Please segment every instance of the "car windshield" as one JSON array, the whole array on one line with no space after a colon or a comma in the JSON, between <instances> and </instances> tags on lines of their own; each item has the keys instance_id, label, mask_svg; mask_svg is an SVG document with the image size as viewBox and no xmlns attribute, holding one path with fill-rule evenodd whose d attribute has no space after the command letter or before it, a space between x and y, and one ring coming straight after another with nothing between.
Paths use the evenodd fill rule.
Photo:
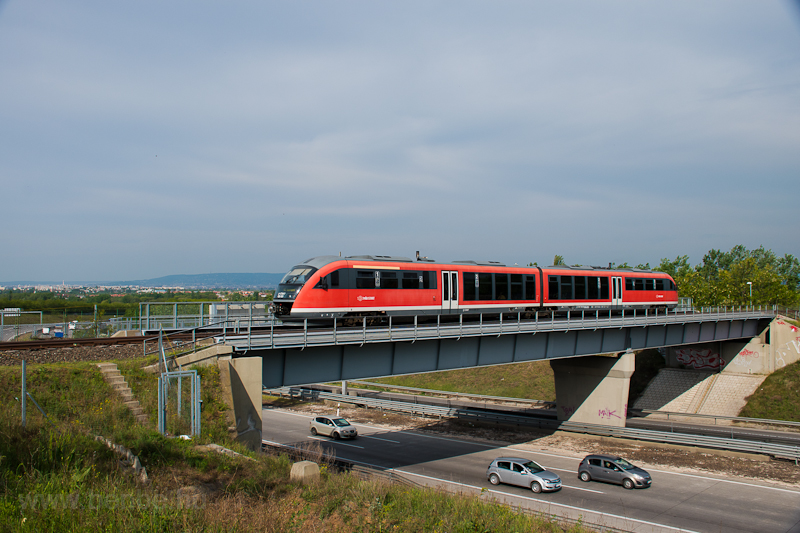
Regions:
<instances>
[{"instance_id":1,"label":"car windshield","mask_svg":"<svg viewBox=\"0 0 800 533\"><path fill-rule=\"evenodd\" d=\"M346 420L342 418L334 418L336 419L332 419L334 423L335 424L340 427L350 426L350 423Z\"/></svg>"},{"instance_id":2,"label":"car windshield","mask_svg":"<svg viewBox=\"0 0 800 533\"><path fill-rule=\"evenodd\" d=\"M288 284L302 285L307 281L316 270L315 268L306 266L297 266L284 276L280 283L281 285Z\"/></svg>"},{"instance_id":3,"label":"car windshield","mask_svg":"<svg viewBox=\"0 0 800 533\"><path fill-rule=\"evenodd\" d=\"M545 469L534 461L530 461L524 464L524 466L529 470L534 473L536 473L544 471Z\"/></svg>"},{"instance_id":4,"label":"car windshield","mask_svg":"<svg viewBox=\"0 0 800 533\"><path fill-rule=\"evenodd\" d=\"M618 466L623 470L629 470L633 468L635 468L635 466L624 459L619 458L615 461Z\"/></svg>"}]
</instances>

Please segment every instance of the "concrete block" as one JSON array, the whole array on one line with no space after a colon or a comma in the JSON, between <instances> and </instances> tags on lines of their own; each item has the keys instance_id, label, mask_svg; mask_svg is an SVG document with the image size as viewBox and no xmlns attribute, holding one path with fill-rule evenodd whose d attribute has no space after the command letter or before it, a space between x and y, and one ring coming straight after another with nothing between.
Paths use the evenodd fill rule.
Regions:
<instances>
[{"instance_id":1,"label":"concrete block","mask_svg":"<svg viewBox=\"0 0 800 533\"><path fill-rule=\"evenodd\" d=\"M320 479L320 470L318 465L311 461L300 461L292 465L290 476L290 480L293 482L298 482L304 484L316 482Z\"/></svg>"}]
</instances>

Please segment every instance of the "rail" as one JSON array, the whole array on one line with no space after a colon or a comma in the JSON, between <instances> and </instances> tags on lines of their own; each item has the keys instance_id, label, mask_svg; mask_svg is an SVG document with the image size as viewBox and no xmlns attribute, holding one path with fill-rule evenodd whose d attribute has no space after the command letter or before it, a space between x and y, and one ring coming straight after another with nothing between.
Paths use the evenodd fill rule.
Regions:
<instances>
[{"instance_id":1,"label":"rail","mask_svg":"<svg viewBox=\"0 0 800 533\"><path fill-rule=\"evenodd\" d=\"M611 311L569 312L557 318L552 312L545 317L536 312L533 319L523 319L522 313L517 313L515 319L503 318L509 314L479 314L477 321L464 322L462 314L454 322L442 321L442 315L437 315L435 323L420 325L417 316L413 317L413 324L394 324L391 316L387 317L388 325L367 327L368 318L363 318L360 326L341 328L335 320L332 328L309 328L309 320L305 319L294 331L270 329L269 334L252 334L227 336L226 343L236 350L296 348L337 345L361 345L369 343L394 342L449 338L456 339L479 336L584 330L708 322L725 320L769 318L777 316L778 310L774 307L765 308L741 307L731 309L723 308L709 309L704 312L644 310L622 311L615 315ZM493 320L485 321L487 315Z\"/></svg>"},{"instance_id":2,"label":"rail","mask_svg":"<svg viewBox=\"0 0 800 533\"><path fill-rule=\"evenodd\" d=\"M768 455L777 458L793 460L797 466L800 462L800 447L747 440L638 429L552 420L509 414L422 404L416 404L365 397L352 396L291 387L284 387L280 389L270 389L263 391L267 394L302 398L308 400L326 400L357 405L384 410L428 417L467 419L472 421L523 426L601 436L624 438L654 442L702 447Z\"/></svg>"},{"instance_id":3,"label":"rail","mask_svg":"<svg viewBox=\"0 0 800 533\"><path fill-rule=\"evenodd\" d=\"M709 419L713 419L716 425L717 420L723 420L735 422L753 423L757 424L781 426L800 428L800 422L779 420L753 418L747 417L738 417L730 416L675 412L654 410L638 409L629 409L629 414L636 416L640 414L652 415L664 415L668 421L674 418L686 418Z\"/></svg>"}]
</instances>

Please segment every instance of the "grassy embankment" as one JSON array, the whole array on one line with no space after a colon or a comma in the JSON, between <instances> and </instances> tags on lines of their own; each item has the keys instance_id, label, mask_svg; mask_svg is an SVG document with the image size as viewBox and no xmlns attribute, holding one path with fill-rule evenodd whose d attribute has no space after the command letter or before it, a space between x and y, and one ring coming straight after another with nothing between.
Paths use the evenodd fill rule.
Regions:
<instances>
[{"instance_id":1,"label":"grassy embankment","mask_svg":"<svg viewBox=\"0 0 800 533\"><path fill-rule=\"evenodd\" d=\"M434 491L376 482L363 482L348 474L323 467L322 482L307 487L289 482L290 458L250 453L229 440L223 404L219 400L219 375L215 367L201 371L204 406L202 415L203 435L194 442L161 437L155 430L156 378L139 370L145 361L119 361L120 368L151 419L148 429L136 424L130 412L104 382L93 363L28 365L28 389L56 426L47 422L29 400L27 427L20 425L20 367L0 367L0 531L319 531L563 531L558 525L545 519L515 513L506 507L487 503L475 497L451 496ZM150 481L143 485L109 448L91 438L98 433L130 448L146 466ZM192 485L213 493L206 503L195 505L181 499L179 489ZM234 458L198 449L196 445L213 442L231 448L250 458Z\"/></svg>"},{"instance_id":2,"label":"grassy embankment","mask_svg":"<svg viewBox=\"0 0 800 533\"><path fill-rule=\"evenodd\" d=\"M536 361L534 362L465 369L392 377L370 380L387 384L436 390L546 401L555 401L555 388L553 372L548 361ZM636 371L631 379L629 406L632 405L650 381L664 365L663 358L654 350L646 350L636 354Z\"/></svg>"}]
</instances>

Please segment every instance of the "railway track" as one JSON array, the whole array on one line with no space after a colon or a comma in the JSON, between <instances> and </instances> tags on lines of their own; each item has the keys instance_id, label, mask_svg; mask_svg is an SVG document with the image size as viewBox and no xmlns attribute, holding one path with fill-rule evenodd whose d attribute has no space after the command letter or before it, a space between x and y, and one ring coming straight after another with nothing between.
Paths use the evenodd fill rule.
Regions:
<instances>
[{"instance_id":1,"label":"railway track","mask_svg":"<svg viewBox=\"0 0 800 533\"><path fill-rule=\"evenodd\" d=\"M67 338L0 342L0 351L19 350L33 350L67 348L77 346L99 346L140 344L144 342L158 342L159 334L151 331L142 336L128 337ZM223 329L205 329L196 333L184 332L164 333L164 338L173 341L191 342L193 340L199 341L204 339L223 336ZM253 327L252 335L269 333L270 328L261 328ZM273 331L283 331L286 327L275 327ZM233 329L229 328L227 334L231 335Z\"/></svg>"}]
</instances>

